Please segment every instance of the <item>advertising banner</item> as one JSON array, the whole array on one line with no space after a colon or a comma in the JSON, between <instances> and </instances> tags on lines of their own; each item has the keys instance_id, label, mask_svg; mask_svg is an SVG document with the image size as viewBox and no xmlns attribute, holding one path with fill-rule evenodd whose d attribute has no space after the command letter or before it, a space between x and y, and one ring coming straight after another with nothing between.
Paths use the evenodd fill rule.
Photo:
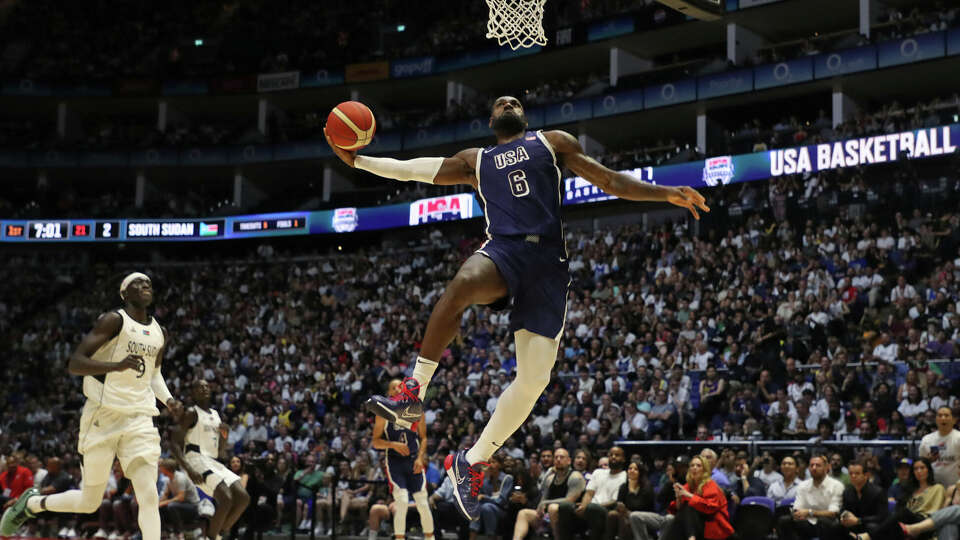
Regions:
<instances>
[{"instance_id":1,"label":"advertising banner","mask_svg":"<svg viewBox=\"0 0 960 540\"><path fill-rule=\"evenodd\" d=\"M930 59L943 57L945 53L946 32L937 32L933 33L920 34L903 39L880 43L878 47L879 68L922 61Z\"/></svg>"},{"instance_id":2,"label":"advertising banner","mask_svg":"<svg viewBox=\"0 0 960 540\"><path fill-rule=\"evenodd\" d=\"M575 100L546 106L545 121L545 125L554 125L578 121L588 119L592 116L592 98L582 98Z\"/></svg>"},{"instance_id":3,"label":"advertising banner","mask_svg":"<svg viewBox=\"0 0 960 540\"><path fill-rule=\"evenodd\" d=\"M274 91L291 90L299 88L300 82L300 71L291 71L278 73L262 74L258 75L257 80L257 91L261 93Z\"/></svg>"},{"instance_id":4,"label":"advertising banner","mask_svg":"<svg viewBox=\"0 0 960 540\"><path fill-rule=\"evenodd\" d=\"M740 69L742 70L731 71L700 77L698 80L698 99L708 99L728 95L752 91L753 87L753 69Z\"/></svg>"},{"instance_id":5,"label":"advertising banner","mask_svg":"<svg viewBox=\"0 0 960 540\"><path fill-rule=\"evenodd\" d=\"M597 97L593 99L593 117L600 117L638 111L644 108L643 90L630 90Z\"/></svg>"},{"instance_id":6,"label":"advertising banner","mask_svg":"<svg viewBox=\"0 0 960 540\"><path fill-rule=\"evenodd\" d=\"M332 69L321 69L309 72L301 72L300 83L300 87L318 87L331 86L343 84L345 79L343 68L334 68Z\"/></svg>"},{"instance_id":7,"label":"advertising banner","mask_svg":"<svg viewBox=\"0 0 960 540\"><path fill-rule=\"evenodd\" d=\"M697 90L695 78L690 78L677 81L648 87L644 89L644 104L646 109L667 106L696 100L696 96Z\"/></svg>"},{"instance_id":8,"label":"advertising banner","mask_svg":"<svg viewBox=\"0 0 960 540\"><path fill-rule=\"evenodd\" d=\"M431 56L426 57L406 58L392 61L390 65L391 78L403 78L428 75L432 74L434 70L435 58Z\"/></svg>"},{"instance_id":9,"label":"advertising banner","mask_svg":"<svg viewBox=\"0 0 960 540\"><path fill-rule=\"evenodd\" d=\"M877 58L875 46L869 45L861 47L820 54L814 57L814 67L815 77L818 79L875 69L877 68Z\"/></svg>"},{"instance_id":10,"label":"advertising banner","mask_svg":"<svg viewBox=\"0 0 960 540\"><path fill-rule=\"evenodd\" d=\"M754 85L757 90L809 81L813 80L814 73L813 68L813 58L808 56L783 62L758 66L754 70Z\"/></svg>"},{"instance_id":11,"label":"advertising banner","mask_svg":"<svg viewBox=\"0 0 960 540\"><path fill-rule=\"evenodd\" d=\"M625 34L633 33L635 30L634 18L631 16L622 16L594 23L588 27L587 38L589 42L606 39Z\"/></svg>"},{"instance_id":12,"label":"advertising banner","mask_svg":"<svg viewBox=\"0 0 960 540\"><path fill-rule=\"evenodd\" d=\"M345 82L364 82L387 79L390 72L388 62L372 62L366 63L350 64L345 67Z\"/></svg>"}]
</instances>

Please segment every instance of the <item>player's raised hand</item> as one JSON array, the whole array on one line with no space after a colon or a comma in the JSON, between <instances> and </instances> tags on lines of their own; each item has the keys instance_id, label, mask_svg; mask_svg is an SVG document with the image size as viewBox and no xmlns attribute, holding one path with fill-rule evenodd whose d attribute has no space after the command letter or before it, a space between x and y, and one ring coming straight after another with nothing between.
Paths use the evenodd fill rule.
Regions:
<instances>
[{"instance_id":1,"label":"player's raised hand","mask_svg":"<svg viewBox=\"0 0 960 540\"><path fill-rule=\"evenodd\" d=\"M674 205L686 208L692 213L694 218L699 220L698 208L705 212L710 212L710 208L705 203L704 197L691 187L685 186L673 188L673 192L667 197L667 201Z\"/></svg>"},{"instance_id":2,"label":"player's raised hand","mask_svg":"<svg viewBox=\"0 0 960 540\"><path fill-rule=\"evenodd\" d=\"M183 405L180 401L175 398L171 397L165 404L170 412L174 420L179 422L180 418L184 411Z\"/></svg>"},{"instance_id":3,"label":"player's raised hand","mask_svg":"<svg viewBox=\"0 0 960 540\"><path fill-rule=\"evenodd\" d=\"M336 155L345 163L351 167L353 167L357 152L353 151L345 150L335 145L331 138L327 133L324 127L324 133L326 141Z\"/></svg>"}]
</instances>

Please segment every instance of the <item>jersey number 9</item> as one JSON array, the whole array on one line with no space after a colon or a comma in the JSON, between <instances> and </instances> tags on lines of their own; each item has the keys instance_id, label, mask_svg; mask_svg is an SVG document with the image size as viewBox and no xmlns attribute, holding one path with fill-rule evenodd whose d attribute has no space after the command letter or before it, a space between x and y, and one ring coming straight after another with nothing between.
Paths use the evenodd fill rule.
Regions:
<instances>
[{"instance_id":1,"label":"jersey number 9","mask_svg":"<svg viewBox=\"0 0 960 540\"><path fill-rule=\"evenodd\" d=\"M525 172L522 170L516 170L508 173L508 177L512 193L516 197L524 197L530 193L528 182L526 180Z\"/></svg>"}]
</instances>

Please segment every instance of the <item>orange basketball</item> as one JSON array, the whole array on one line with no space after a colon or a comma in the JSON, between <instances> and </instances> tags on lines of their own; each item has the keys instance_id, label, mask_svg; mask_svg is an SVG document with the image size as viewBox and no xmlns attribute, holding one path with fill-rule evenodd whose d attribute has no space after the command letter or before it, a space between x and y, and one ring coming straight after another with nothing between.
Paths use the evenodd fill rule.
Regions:
<instances>
[{"instance_id":1,"label":"orange basketball","mask_svg":"<svg viewBox=\"0 0 960 540\"><path fill-rule=\"evenodd\" d=\"M335 145L346 150L354 150L364 147L371 142L376 130L376 123L372 112L365 104L355 101L348 101L338 104L328 115L326 126L326 132L330 137Z\"/></svg>"}]
</instances>

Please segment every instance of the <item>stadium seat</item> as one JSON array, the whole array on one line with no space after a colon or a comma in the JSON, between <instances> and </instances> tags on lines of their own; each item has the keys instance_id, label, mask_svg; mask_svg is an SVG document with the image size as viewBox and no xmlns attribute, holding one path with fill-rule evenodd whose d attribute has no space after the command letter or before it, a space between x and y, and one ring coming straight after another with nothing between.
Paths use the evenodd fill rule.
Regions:
<instances>
[{"instance_id":1,"label":"stadium seat","mask_svg":"<svg viewBox=\"0 0 960 540\"><path fill-rule=\"evenodd\" d=\"M733 525L740 538L747 539L763 538L773 530L774 524L774 510L775 504L772 498L765 497L748 497L742 500L733 519Z\"/></svg>"}]
</instances>

